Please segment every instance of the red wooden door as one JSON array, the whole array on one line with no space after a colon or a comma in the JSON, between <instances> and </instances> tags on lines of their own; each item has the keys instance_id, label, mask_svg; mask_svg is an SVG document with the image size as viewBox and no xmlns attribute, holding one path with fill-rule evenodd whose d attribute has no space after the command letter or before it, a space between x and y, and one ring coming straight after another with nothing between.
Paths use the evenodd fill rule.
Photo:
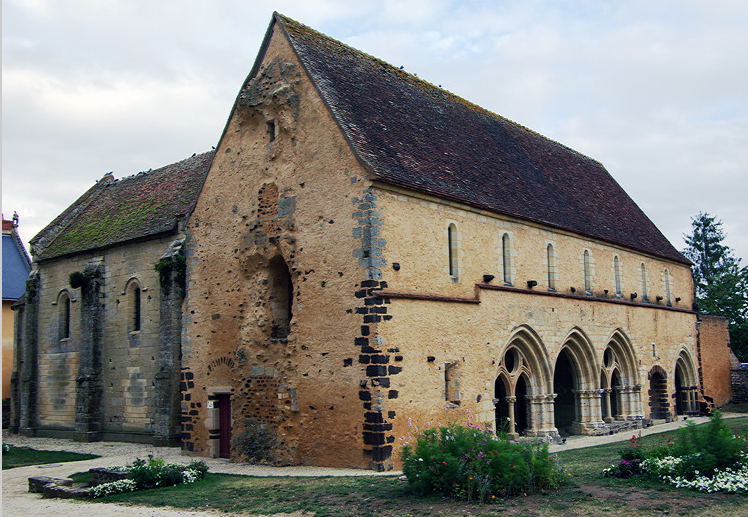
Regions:
<instances>
[{"instance_id":1,"label":"red wooden door","mask_svg":"<svg viewBox=\"0 0 748 517\"><path fill-rule=\"evenodd\" d=\"M219 457L224 458L230 458L231 448L231 405L230 394L217 394L217 401L219 408Z\"/></svg>"}]
</instances>

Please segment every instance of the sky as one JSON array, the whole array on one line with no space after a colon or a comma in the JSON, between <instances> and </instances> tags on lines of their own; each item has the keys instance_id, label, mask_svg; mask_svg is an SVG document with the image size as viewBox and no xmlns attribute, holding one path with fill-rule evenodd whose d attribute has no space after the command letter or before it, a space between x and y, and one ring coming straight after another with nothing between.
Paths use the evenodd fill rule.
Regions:
<instances>
[{"instance_id":1,"label":"sky","mask_svg":"<svg viewBox=\"0 0 748 517\"><path fill-rule=\"evenodd\" d=\"M684 248L683 235L690 232L692 217L704 211L722 220L726 244L748 263L748 3L743 0L377 0L277 0L2 0L2 210L6 218L19 213L21 238L27 241L110 170L117 179L175 162L216 146L236 96L252 66L274 10L377 57L600 161L678 250Z\"/></svg>"}]
</instances>

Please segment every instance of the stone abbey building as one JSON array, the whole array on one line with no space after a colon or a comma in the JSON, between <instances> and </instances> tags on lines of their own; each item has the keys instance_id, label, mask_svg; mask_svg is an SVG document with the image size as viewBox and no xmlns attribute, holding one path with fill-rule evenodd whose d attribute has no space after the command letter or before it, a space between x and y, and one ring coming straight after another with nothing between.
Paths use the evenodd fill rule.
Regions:
<instances>
[{"instance_id":1,"label":"stone abbey building","mask_svg":"<svg viewBox=\"0 0 748 517\"><path fill-rule=\"evenodd\" d=\"M601 434L694 413L715 392L724 398L729 366L726 328L718 322L701 323L694 309L690 263L677 251L597 161L275 13L254 66L241 89L215 151L166 168L192 169L191 195L156 181L151 188L165 198L185 197L177 212L189 221L126 239L107 239L54 252L59 217L34 242L35 263L21 316L26 320L22 360L20 430L37 434L68 431L80 437L129 434L167 441L175 437L179 419L182 448L195 455L241 458L235 442L249 421L267 424L278 436L277 462L386 469L396 467L398 444L416 426L466 419L520 436ZM72 301L69 339L60 332L67 299ZM168 279L153 269L163 258L173 257ZM73 289L66 278L74 271L82 271L83 285ZM704 379L702 343L714 363ZM185 264L184 300L179 286L177 262ZM120 181L144 181L156 171ZM713 367L725 360L724 376Z\"/></svg>"}]
</instances>

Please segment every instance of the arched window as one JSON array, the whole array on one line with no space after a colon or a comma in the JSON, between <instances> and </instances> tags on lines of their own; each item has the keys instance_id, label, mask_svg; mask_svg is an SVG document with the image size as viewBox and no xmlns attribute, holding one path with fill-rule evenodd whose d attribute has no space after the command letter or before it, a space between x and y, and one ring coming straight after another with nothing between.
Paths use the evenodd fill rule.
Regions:
<instances>
[{"instance_id":1,"label":"arched window","mask_svg":"<svg viewBox=\"0 0 748 517\"><path fill-rule=\"evenodd\" d=\"M127 289L127 305L129 310L128 319L129 317L128 332L137 332L141 330L142 324L142 313L141 288L139 284L136 280L131 280Z\"/></svg>"},{"instance_id":2,"label":"arched window","mask_svg":"<svg viewBox=\"0 0 748 517\"><path fill-rule=\"evenodd\" d=\"M556 262L555 251L553 246L550 242L547 246L547 261L548 283L548 289L555 291L556 289Z\"/></svg>"},{"instance_id":3,"label":"arched window","mask_svg":"<svg viewBox=\"0 0 748 517\"><path fill-rule=\"evenodd\" d=\"M665 294L666 301L669 306L672 302L671 295L671 291L670 274L669 269L665 268L664 272Z\"/></svg>"},{"instance_id":4,"label":"arched window","mask_svg":"<svg viewBox=\"0 0 748 517\"><path fill-rule=\"evenodd\" d=\"M622 295L622 286L621 267L620 260L618 256L614 256L614 271L615 293L618 297Z\"/></svg>"},{"instance_id":5,"label":"arched window","mask_svg":"<svg viewBox=\"0 0 748 517\"><path fill-rule=\"evenodd\" d=\"M71 321L71 301L67 291L62 291L58 298L58 335L60 340L66 339L70 339Z\"/></svg>"},{"instance_id":6,"label":"arched window","mask_svg":"<svg viewBox=\"0 0 748 517\"><path fill-rule=\"evenodd\" d=\"M643 301L648 301L649 297L647 271L645 263L641 263L640 268L640 281Z\"/></svg>"},{"instance_id":7,"label":"arched window","mask_svg":"<svg viewBox=\"0 0 748 517\"><path fill-rule=\"evenodd\" d=\"M503 281L505 285L512 285L511 264L511 241L508 233L504 233L502 237L502 267Z\"/></svg>"},{"instance_id":8,"label":"arched window","mask_svg":"<svg viewBox=\"0 0 748 517\"><path fill-rule=\"evenodd\" d=\"M457 227L453 224L449 224L447 231L448 249L448 265L449 275L455 280L459 278L458 251Z\"/></svg>"},{"instance_id":9,"label":"arched window","mask_svg":"<svg viewBox=\"0 0 748 517\"><path fill-rule=\"evenodd\" d=\"M591 293L592 289L591 262L589 250L584 250L583 262L584 274L584 288L586 293Z\"/></svg>"}]
</instances>

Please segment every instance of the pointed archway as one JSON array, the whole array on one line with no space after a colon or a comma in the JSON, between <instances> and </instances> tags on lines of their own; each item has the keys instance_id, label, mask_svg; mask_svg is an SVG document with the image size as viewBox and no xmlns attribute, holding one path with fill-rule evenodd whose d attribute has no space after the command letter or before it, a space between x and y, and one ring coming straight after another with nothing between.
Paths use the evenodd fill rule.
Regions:
<instances>
[{"instance_id":1,"label":"pointed archway","mask_svg":"<svg viewBox=\"0 0 748 517\"><path fill-rule=\"evenodd\" d=\"M638 379L639 375L636 365L638 364L633 346L623 331L616 329L608 340L608 344L603 353L603 358L601 366L601 386L603 390L603 404L605 408L602 416L607 424L616 421L640 421L644 419L641 400L641 385Z\"/></svg>"},{"instance_id":2,"label":"pointed archway","mask_svg":"<svg viewBox=\"0 0 748 517\"><path fill-rule=\"evenodd\" d=\"M600 386L600 370L592 344L581 329L575 328L569 333L557 357L554 369L554 390L557 395L554 410L556 426L560 431L562 427L569 434L594 434L606 425L602 419L601 407L603 391Z\"/></svg>"},{"instance_id":3,"label":"pointed archway","mask_svg":"<svg viewBox=\"0 0 748 517\"><path fill-rule=\"evenodd\" d=\"M653 366L648 375L649 385L649 396L650 418L654 420L663 419L669 420L670 416L670 404L668 399L667 380L667 373L658 365Z\"/></svg>"},{"instance_id":4,"label":"pointed archway","mask_svg":"<svg viewBox=\"0 0 748 517\"><path fill-rule=\"evenodd\" d=\"M515 329L501 353L494 384L494 412L497 430L505 429L511 435L517 438L520 434L530 436L557 436L557 431L553 425L552 406L554 395L549 392L552 385L549 361L544 347L539 337L530 327L522 326Z\"/></svg>"},{"instance_id":5,"label":"pointed archway","mask_svg":"<svg viewBox=\"0 0 748 517\"><path fill-rule=\"evenodd\" d=\"M696 371L690 356L685 349L680 353L676 363L674 374L675 390L675 411L677 415L689 415L698 414L698 387Z\"/></svg>"}]
</instances>

